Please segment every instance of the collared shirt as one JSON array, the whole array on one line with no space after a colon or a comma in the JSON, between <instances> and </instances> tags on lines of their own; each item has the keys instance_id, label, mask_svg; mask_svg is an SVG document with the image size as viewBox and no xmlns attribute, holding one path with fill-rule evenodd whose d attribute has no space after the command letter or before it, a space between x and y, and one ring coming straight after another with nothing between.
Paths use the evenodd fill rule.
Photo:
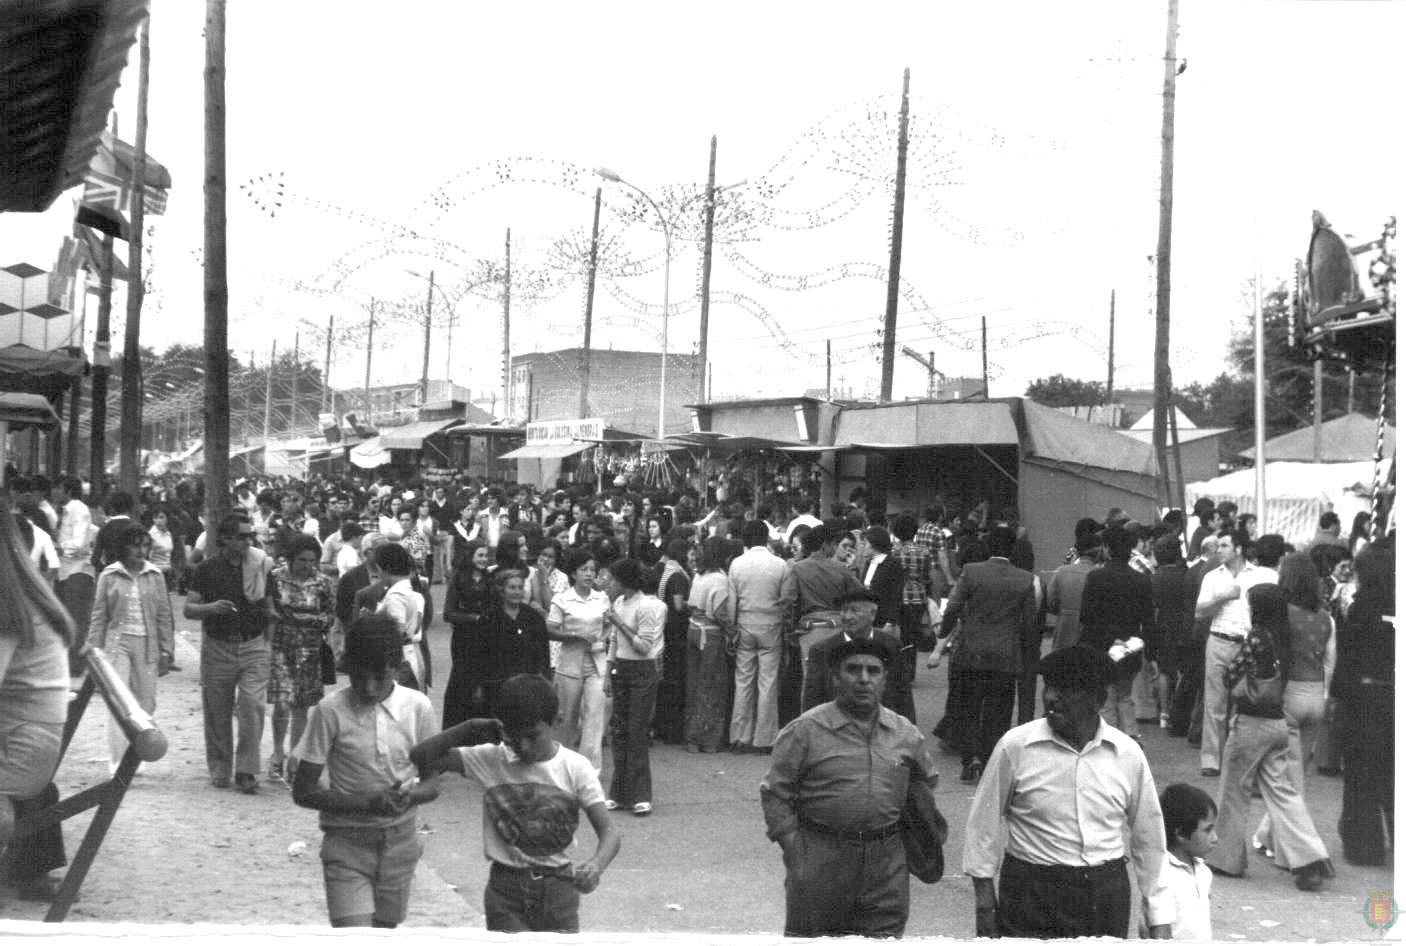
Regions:
<instances>
[{"instance_id":1,"label":"collared shirt","mask_svg":"<svg viewBox=\"0 0 1406 946\"><path fill-rule=\"evenodd\" d=\"M377 613L390 616L396 623L402 635L404 656L418 680L424 681L422 653L417 645L421 639L424 608L424 600L408 578L403 578L390 586L377 608Z\"/></svg>"},{"instance_id":2,"label":"collared shirt","mask_svg":"<svg viewBox=\"0 0 1406 946\"><path fill-rule=\"evenodd\" d=\"M1078 751L1054 733L1043 717L1012 729L999 740L986 767L969 811L962 868L970 877L995 878L1000 868L1003 827L1009 832L1005 853L1033 864L1049 866L1095 866L1129 855L1144 899L1155 889L1165 851L1165 830L1155 784L1145 754L1134 740L1101 720L1092 739ZM1131 853L1124 849L1123 830L1131 830ZM1163 922L1150 917L1150 926Z\"/></svg>"},{"instance_id":3,"label":"collared shirt","mask_svg":"<svg viewBox=\"0 0 1406 946\"><path fill-rule=\"evenodd\" d=\"M1186 941L1207 942L1213 940L1210 907L1211 869L1199 858L1194 858L1188 864L1168 850L1156 890L1149 900L1149 925L1171 924L1171 939Z\"/></svg>"},{"instance_id":4,"label":"collared shirt","mask_svg":"<svg viewBox=\"0 0 1406 946\"><path fill-rule=\"evenodd\" d=\"M804 513L790 521L783 534L783 541L789 544L795 531L799 526L806 525L813 529L823 524L821 520L814 516L808 513Z\"/></svg>"},{"instance_id":5,"label":"collared shirt","mask_svg":"<svg viewBox=\"0 0 1406 946\"><path fill-rule=\"evenodd\" d=\"M860 831L884 828L896 823L906 803L909 776L914 767L931 787L937 783L937 766L916 725L884 706L872 723L855 720L832 701L811 709L781 729L773 746L770 769L761 784L761 801L769 839L774 840L797 829L800 818L839 830Z\"/></svg>"},{"instance_id":6,"label":"collared shirt","mask_svg":"<svg viewBox=\"0 0 1406 946\"><path fill-rule=\"evenodd\" d=\"M913 540L920 545L926 547L935 556L939 553L946 550L946 541L943 528L939 522L925 522L919 528Z\"/></svg>"},{"instance_id":7,"label":"collared shirt","mask_svg":"<svg viewBox=\"0 0 1406 946\"><path fill-rule=\"evenodd\" d=\"M889 557L886 553L875 553L869 558L863 579L864 587L869 588L872 584L875 573L879 565Z\"/></svg>"},{"instance_id":8,"label":"collared shirt","mask_svg":"<svg viewBox=\"0 0 1406 946\"><path fill-rule=\"evenodd\" d=\"M573 585L554 596L548 611L547 624L553 632L569 635L574 639L562 642L557 658L556 671L566 677L581 677L583 661L590 659L594 664L596 673L603 676L605 669L607 636L602 617L610 602L604 592L593 589L584 597L578 594Z\"/></svg>"},{"instance_id":9,"label":"collared shirt","mask_svg":"<svg viewBox=\"0 0 1406 946\"><path fill-rule=\"evenodd\" d=\"M622 596L614 601L612 606L620 621L633 629L640 639L638 646L622 632L612 627L609 651L611 658L625 660L644 660L657 659L662 655L664 644L664 627L667 617L667 606L657 598L642 592L629 597Z\"/></svg>"},{"instance_id":10,"label":"collared shirt","mask_svg":"<svg viewBox=\"0 0 1406 946\"><path fill-rule=\"evenodd\" d=\"M1215 597L1223 594L1237 584L1241 590L1239 597L1223 602L1211 619L1210 632L1243 639L1251 626L1248 599L1248 590L1256 585L1277 583L1277 574L1272 570L1245 563L1238 575L1232 573L1226 565L1221 565L1204 576L1197 602L1198 606L1208 603Z\"/></svg>"},{"instance_id":11,"label":"collared shirt","mask_svg":"<svg viewBox=\"0 0 1406 946\"><path fill-rule=\"evenodd\" d=\"M438 732L432 705L427 695L396 683L385 700L369 706L356 699L348 686L331 694L310 708L306 731L293 754L299 759L326 767L331 790L347 794L363 794L384 791L398 782L408 786L418 773L408 754L413 746ZM386 827L415 819L413 808L399 815L385 815L320 812L321 827Z\"/></svg>"},{"instance_id":12,"label":"collared shirt","mask_svg":"<svg viewBox=\"0 0 1406 946\"><path fill-rule=\"evenodd\" d=\"M59 581L76 574L96 575L91 563L91 550L94 533L90 508L80 500L73 498L64 505L56 538L56 544L60 554Z\"/></svg>"},{"instance_id":13,"label":"collared shirt","mask_svg":"<svg viewBox=\"0 0 1406 946\"><path fill-rule=\"evenodd\" d=\"M909 540L900 544L893 553L903 569L904 575L902 603L906 605L915 604L924 604L931 593L931 570L933 566L932 554L928 547Z\"/></svg>"},{"instance_id":14,"label":"collared shirt","mask_svg":"<svg viewBox=\"0 0 1406 946\"><path fill-rule=\"evenodd\" d=\"M811 556L791 564L791 578L795 586L797 598L797 614L802 617L817 611L836 611L840 606L839 601L846 593L865 590L863 586L851 571L835 559Z\"/></svg>"},{"instance_id":15,"label":"collared shirt","mask_svg":"<svg viewBox=\"0 0 1406 946\"><path fill-rule=\"evenodd\" d=\"M731 623L780 624L787 608L796 596L795 584L788 565L764 546L753 546L731 562L728 574L732 610Z\"/></svg>"}]
</instances>

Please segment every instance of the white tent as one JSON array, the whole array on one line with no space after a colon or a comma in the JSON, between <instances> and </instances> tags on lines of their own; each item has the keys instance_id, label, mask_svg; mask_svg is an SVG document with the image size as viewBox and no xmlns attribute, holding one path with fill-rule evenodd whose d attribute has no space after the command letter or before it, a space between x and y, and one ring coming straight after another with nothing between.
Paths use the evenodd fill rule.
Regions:
<instances>
[{"instance_id":1,"label":"white tent","mask_svg":"<svg viewBox=\"0 0 1406 946\"><path fill-rule=\"evenodd\" d=\"M1346 527L1358 511L1370 510L1370 494L1374 471L1372 461L1317 463L1281 461L1265 464L1266 491L1265 521L1257 524L1257 534L1280 533L1289 544L1301 547L1308 543L1316 532L1320 515L1330 510L1337 513ZM1188 484L1186 488L1186 509L1202 497L1235 503L1242 514L1255 510L1255 470L1247 468L1203 482Z\"/></svg>"}]
</instances>

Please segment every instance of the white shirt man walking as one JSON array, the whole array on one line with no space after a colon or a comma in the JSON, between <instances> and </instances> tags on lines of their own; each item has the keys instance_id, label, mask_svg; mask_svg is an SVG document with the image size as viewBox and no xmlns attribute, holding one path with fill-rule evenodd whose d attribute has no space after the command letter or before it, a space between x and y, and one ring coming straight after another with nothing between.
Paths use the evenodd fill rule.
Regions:
<instances>
[{"instance_id":1,"label":"white shirt man walking","mask_svg":"<svg viewBox=\"0 0 1406 946\"><path fill-rule=\"evenodd\" d=\"M734 751L769 752L779 729L777 697L784 617L796 596L796 587L787 565L767 548L768 532L766 523L754 520L744 524L742 536L746 551L731 563L728 580L732 611L731 622L740 632L736 659L735 688L730 738Z\"/></svg>"}]
</instances>

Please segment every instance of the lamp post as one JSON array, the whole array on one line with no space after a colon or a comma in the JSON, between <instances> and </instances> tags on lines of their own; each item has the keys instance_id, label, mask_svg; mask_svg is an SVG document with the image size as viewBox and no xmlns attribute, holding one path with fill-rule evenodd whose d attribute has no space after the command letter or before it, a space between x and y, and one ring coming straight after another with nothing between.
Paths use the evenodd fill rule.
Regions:
<instances>
[{"instance_id":1,"label":"lamp post","mask_svg":"<svg viewBox=\"0 0 1406 946\"><path fill-rule=\"evenodd\" d=\"M660 220L665 242L664 285L663 317L661 335L661 353L659 390L658 439L662 441L665 437L665 420L668 328L670 297L670 273L672 250L672 232L669 222L658 205L643 189L624 179L614 171L604 167L597 167L596 174L609 182L621 184L634 190L653 208Z\"/></svg>"},{"instance_id":2,"label":"lamp post","mask_svg":"<svg viewBox=\"0 0 1406 946\"><path fill-rule=\"evenodd\" d=\"M448 312L446 343L446 379L452 386L452 335L454 322L456 315L456 305L441 286L435 282L433 270L428 276L407 268L404 272L417 278L428 281L432 292L438 292ZM427 301L426 317L426 367L428 362L428 355L430 316L430 303ZM426 389L421 396L427 400L428 393Z\"/></svg>"}]
</instances>

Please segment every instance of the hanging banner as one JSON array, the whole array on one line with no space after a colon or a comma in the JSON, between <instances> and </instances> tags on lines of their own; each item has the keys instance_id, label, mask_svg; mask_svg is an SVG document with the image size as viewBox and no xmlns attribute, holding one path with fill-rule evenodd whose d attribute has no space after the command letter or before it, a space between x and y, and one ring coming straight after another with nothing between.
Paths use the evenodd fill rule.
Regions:
<instances>
[{"instance_id":1,"label":"hanging banner","mask_svg":"<svg viewBox=\"0 0 1406 946\"><path fill-rule=\"evenodd\" d=\"M526 424L526 445L531 446L566 445L578 441L600 441L604 439L604 423L602 418L533 422Z\"/></svg>"}]
</instances>

